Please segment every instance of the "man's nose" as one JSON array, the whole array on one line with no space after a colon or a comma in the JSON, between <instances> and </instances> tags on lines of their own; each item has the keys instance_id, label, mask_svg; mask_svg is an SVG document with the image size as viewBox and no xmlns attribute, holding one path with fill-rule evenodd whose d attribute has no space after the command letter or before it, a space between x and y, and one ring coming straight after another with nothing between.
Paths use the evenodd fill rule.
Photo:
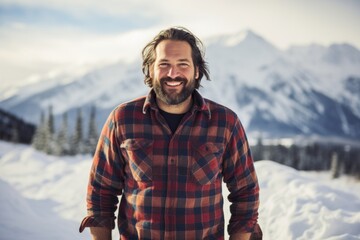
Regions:
<instances>
[{"instance_id":1,"label":"man's nose","mask_svg":"<svg viewBox=\"0 0 360 240\"><path fill-rule=\"evenodd\" d=\"M170 67L168 72L167 76L173 79L174 79L180 75L178 69L179 68L172 66L174 67Z\"/></svg>"}]
</instances>

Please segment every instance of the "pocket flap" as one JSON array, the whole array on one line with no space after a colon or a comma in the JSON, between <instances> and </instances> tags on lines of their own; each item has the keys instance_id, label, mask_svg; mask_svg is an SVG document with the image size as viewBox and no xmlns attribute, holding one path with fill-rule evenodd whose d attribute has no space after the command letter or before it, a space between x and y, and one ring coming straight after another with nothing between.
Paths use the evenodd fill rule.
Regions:
<instances>
[{"instance_id":1,"label":"pocket flap","mask_svg":"<svg viewBox=\"0 0 360 240\"><path fill-rule=\"evenodd\" d=\"M125 149L131 151L139 149L143 149L148 147L152 145L153 141L154 140L142 139L126 139L121 143L120 147Z\"/></svg>"},{"instance_id":2,"label":"pocket flap","mask_svg":"<svg viewBox=\"0 0 360 240\"><path fill-rule=\"evenodd\" d=\"M223 144L219 143L203 143L205 144L195 145L194 144L193 148L202 155L205 156L209 154L211 154L218 153L223 151Z\"/></svg>"}]
</instances>

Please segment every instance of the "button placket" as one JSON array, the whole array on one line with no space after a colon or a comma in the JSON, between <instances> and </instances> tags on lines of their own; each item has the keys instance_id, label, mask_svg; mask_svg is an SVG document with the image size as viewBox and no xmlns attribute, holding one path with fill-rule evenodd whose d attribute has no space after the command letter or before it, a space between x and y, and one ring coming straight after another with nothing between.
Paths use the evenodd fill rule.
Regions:
<instances>
[{"instance_id":1,"label":"button placket","mask_svg":"<svg viewBox=\"0 0 360 240\"><path fill-rule=\"evenodd\" d=\"M174 231L176 223L175 205L176 191L177 185L176 181L177 177L176 160L176 149L174 148L174 144L173 139L171 139L168 146L168 156L167 171L168 169L167 178L167 186L166 215L165 217L167 221L166 229L168 232L168 239L172 239L172 232Z\"/></svg>"}]
</instances>

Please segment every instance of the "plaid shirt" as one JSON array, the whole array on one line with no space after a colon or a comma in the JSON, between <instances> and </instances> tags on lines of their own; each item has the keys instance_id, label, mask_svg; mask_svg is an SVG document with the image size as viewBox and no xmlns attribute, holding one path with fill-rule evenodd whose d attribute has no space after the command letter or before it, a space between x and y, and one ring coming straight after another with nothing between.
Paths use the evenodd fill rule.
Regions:
<instances>
[{"instance_id":1,"label":"plaid shirt","mask_svg":"<svg viewBox=\"0 0 360 240\"><path fill-rule=\"evenodd\" d=\"M87 200L88 215L81 223L80 232L86 227L95 226L114 228L114 213L118 204L118 195L122 195L119 208L118 227L122 239L224 239L224 222L222 188L222 179L226 183L230 192L229 196L231 216L228 228L229 235L236 232L253 232L257 221L259 200L259 188L249 147L244 130L236 114L227 108L203 98L196 90L193 95L194 104L188 113L184 116L175 133L172 133L156 104L155 94L152 90L148 96L118 106L110 115L102 131L94 158L89 180Z\"/></svg>"}]
</instances>

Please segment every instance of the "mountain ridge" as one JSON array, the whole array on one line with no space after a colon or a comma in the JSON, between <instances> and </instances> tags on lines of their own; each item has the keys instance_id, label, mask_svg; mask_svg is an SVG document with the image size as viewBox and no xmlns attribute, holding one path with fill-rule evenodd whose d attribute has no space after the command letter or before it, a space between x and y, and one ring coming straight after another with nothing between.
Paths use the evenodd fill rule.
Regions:
<instances>
[{"instance_id":1,"label":"mountain ridge","mask_svg":"<svg viewBox=\"0 0 360 240\"><path fill-rule=\"evenodd\" d=\"M236 112L251 135L257 135L277 137L289 137L299 135L309 135L332 136L354 139L360 139L360 51L349 44L333 44L328 47L313 44L308 46L297 46L284 51L280 50L252 31L245 31L240 33L221 36L209 40L206 46L206 60L209 64L211 75L211 82L202 80L200 91L206 97L227 106ZM33 123L39 123L40 111L46 111L47 106L52 105L55 114L60 115L66 111L73 111L77 108L95 105L99 110L98 122L101 126L108 113L118 104L145 94L150 90L144 85L140 59L133 63L127 64L119 62L96 69L63 84L61 79L54 79L54 84L47 89L41 91L22 89L28 95L15 95L0 102L0 107L20 116Z\"/></svg>"}]
</instances>

